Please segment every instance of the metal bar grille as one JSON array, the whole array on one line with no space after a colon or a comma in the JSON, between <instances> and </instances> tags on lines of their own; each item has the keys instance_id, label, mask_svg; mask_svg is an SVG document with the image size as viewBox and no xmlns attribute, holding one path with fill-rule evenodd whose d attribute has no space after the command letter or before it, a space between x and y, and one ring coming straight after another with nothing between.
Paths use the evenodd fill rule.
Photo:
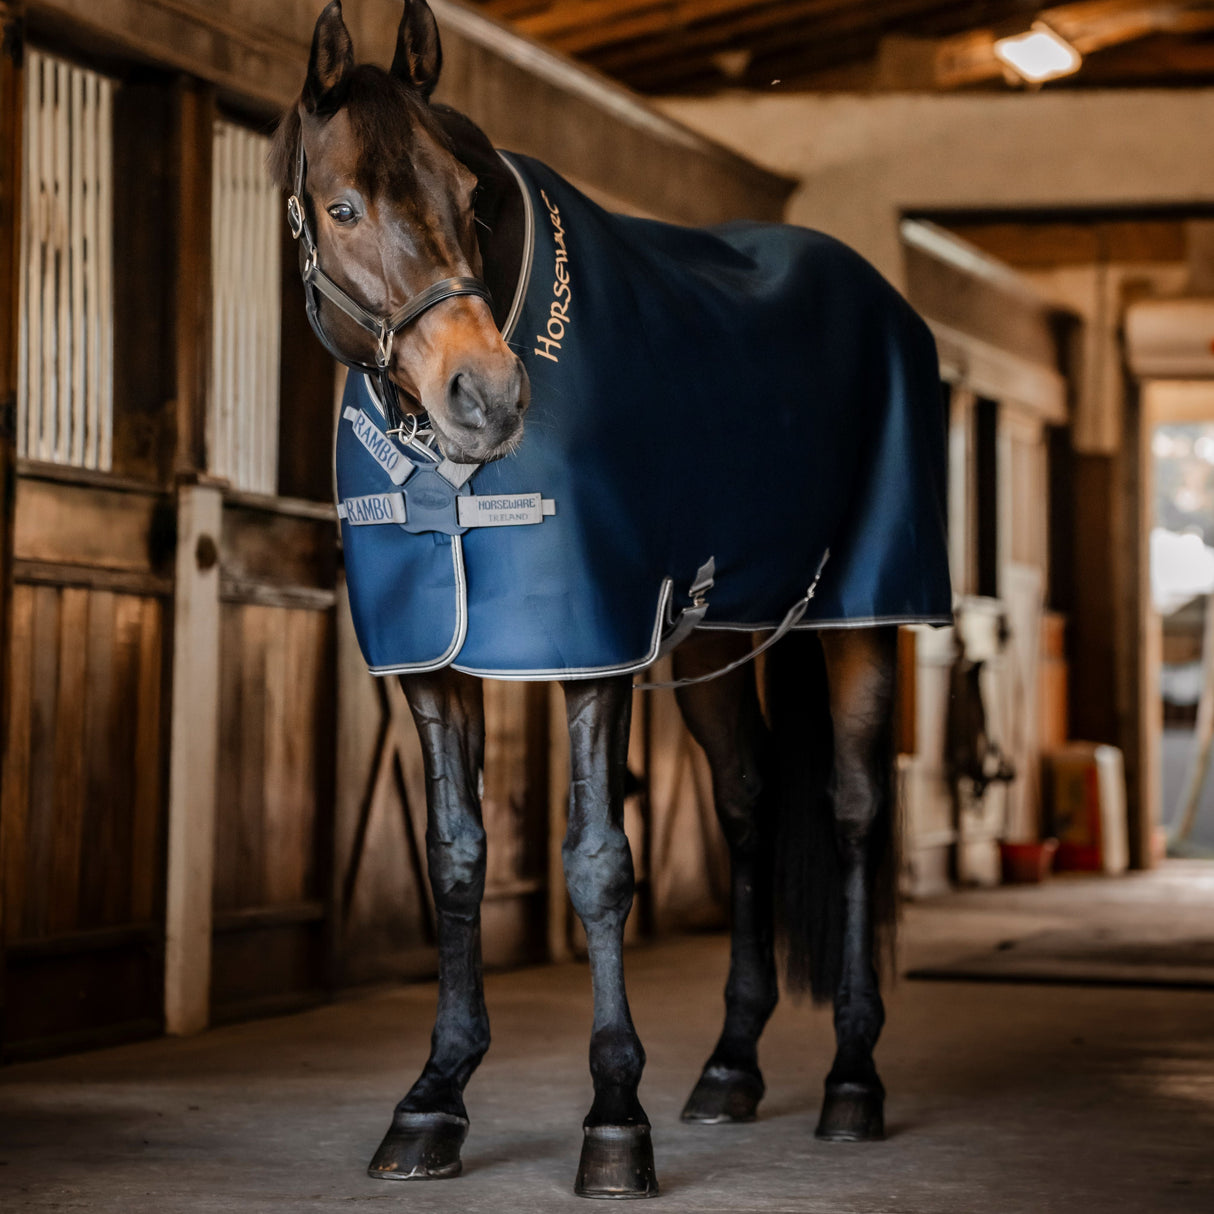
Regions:
<instances>
[{"instance_id":1,"label":"metal bar grille","mask_svg":"<svg viewBox=\"0 0 1214 1214\"><path fill-rule=\"evenodd\" d=\"M213 343L208 438L211 471L244 490L273 494L277 487L280 336L280 234L277 192L264 166L270 141L229 122L215 123L212 221Z\"/></svg>"},{"instance_id":2,"label":"metal bar grille","mask_svg":"<svg viewBox=\"0 0 1214 1214\"><path fill-rule=\"evenodd\" d=\"M20 321L17 425L20 456L109 471L112 455L113 398L112 201L112 80L31 49L26 59L25 194L21 211Z\"/></svg>"}]
</instances>

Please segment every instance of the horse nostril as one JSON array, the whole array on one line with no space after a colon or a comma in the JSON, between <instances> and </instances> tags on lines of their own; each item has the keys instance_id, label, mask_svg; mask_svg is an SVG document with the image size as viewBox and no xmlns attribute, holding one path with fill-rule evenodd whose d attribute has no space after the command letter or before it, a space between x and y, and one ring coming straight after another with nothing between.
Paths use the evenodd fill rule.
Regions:
<instances>
[{"instance_id":1,"label":"horse nostril","mask_svg":"<svg viewBox=\"0 0 1214 1214\"><path fill-rule=\"evenodd\" d=\"M471 377L457 371L452 377L448 384L447 401L452 419L459 424L470 429L482 429L486 423L486 412L484 403Z\"/></svg>"}]
</instances>

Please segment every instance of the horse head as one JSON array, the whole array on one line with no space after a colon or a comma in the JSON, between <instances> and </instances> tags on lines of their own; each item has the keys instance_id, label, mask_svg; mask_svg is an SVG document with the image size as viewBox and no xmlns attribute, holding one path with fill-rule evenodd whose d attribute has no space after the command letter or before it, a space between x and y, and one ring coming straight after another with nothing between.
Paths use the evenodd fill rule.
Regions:
<instances>
[{"instance_id":1,"label":"horse head","mask_svg":"<svg viewBox=\"0 0 1214 1214\"><path fill-rule=\"evenodd\" d=\"M379 368L395 388L404 413L427 414L442 452L456 462L483 463L513 451L520 440L530 391L526 373L498 330L481 281L484 271L476 226L477 175L458 158L438 107L429 104L441 70L442 52L435 20L425 0L405 0L391 70L356 63L340 0L331 0L317 19L306 80L299 99L280 124L272 157L279 183L299 195L293 225L307 236L301 254L306 282L310 274L330 288L312 294L312 324L335 355L354 367Z\"/></svg>"}]
</instances>

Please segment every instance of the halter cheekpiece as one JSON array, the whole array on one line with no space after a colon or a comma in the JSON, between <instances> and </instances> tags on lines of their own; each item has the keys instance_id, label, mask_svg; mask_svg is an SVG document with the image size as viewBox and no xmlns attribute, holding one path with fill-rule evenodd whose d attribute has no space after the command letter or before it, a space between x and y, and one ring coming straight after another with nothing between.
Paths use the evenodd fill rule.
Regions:
<instances>
[{"instance_id":1,"label":"halter cheekpiece","mask_svg":"<svg viewBox=\"0 0 1214 1214\"><path fill-rule=\"evenodd\" d=\"M301 275L305 290L307 316L314 333L332 356L347 366L364 371L376 377L390 427L387 433L409 442L418 432L422 421L414 414L408 414L401 407L398 390L389 373L395 336L429 309L450 298L467 295L479 296L492 305L491 295L483 282L470 276L455 276L440 280L416 295L387 317L377 316L364 307L319 267L317 244L308 222L305 203L306 157L301 130L298 146L294 190L287 203L287 220L292 237L301 243ZM320 315L322 296L376 339L375 362L370 364L348 357L339 350L324 328Z\"/></svg>"}]
</instances>

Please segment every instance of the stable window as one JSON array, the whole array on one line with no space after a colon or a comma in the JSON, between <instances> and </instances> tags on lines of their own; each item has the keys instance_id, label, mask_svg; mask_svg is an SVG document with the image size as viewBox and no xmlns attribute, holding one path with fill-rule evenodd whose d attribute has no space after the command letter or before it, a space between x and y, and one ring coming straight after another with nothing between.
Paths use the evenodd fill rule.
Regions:
<instances>
[{"instance_id":1,"label":"stable window","mask_svg":"<svg viewBox=\"0 0 1214 1214\"><path fill-rule=\"evenodd\" d=\"M24 204L21 209L20 294L17 430L19 456L106 471L111 468L113 437L113 364L112 151L114 82L104 76L31 49L26 58L26 104L24 142Z\"/></svg>"},{"instance_id":2,"label":"stable window","mask_svg":"<svg viewBox=\"0 0 1214 1214\"><path fill-rule=\"evenodd\" d=\"M278 447L281 296L280 281L281 202L265 166L269 140L231 122L215 123L212 198L213 345L208 416L209 470L243 490L272 495L278 491Z\"/></svg>"}]
</instances>

